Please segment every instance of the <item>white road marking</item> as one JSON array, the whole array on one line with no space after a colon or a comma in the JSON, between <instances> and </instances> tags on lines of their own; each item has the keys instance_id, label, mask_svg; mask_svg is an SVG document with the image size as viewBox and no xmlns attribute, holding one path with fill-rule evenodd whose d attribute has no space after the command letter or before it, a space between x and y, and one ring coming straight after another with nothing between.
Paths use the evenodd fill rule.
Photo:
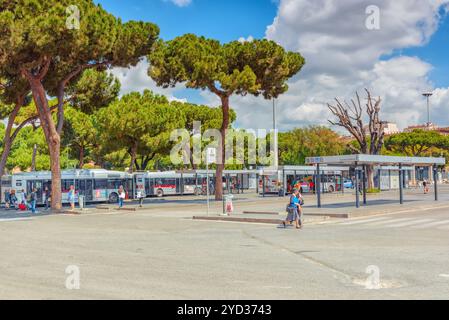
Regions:
<instances>
[{"instance_id":1,"label":"white road marking","mask_svg":"<svg viewBox=\"0 0 449 320\"><path fill-rule=\"evenodd\" d=\"M361 220L354 221L348 222L344 222L340 224L344 225L350 225L365 224L367 223L380 221L391 220L391 218L387 217L383 217L381 218L377 218Z\"/></svg>"},{"instance_id":2,"label":"white road marking","mask_svg":"<svg viewBox=\"0 0 449 320\"><path fill-rule=\"evenodd\" d=\"M13 218L7 219L8 218L4 219L0 219L0 222L7 222L20 221L24 221L33 220L33 218Z\"/></svg>"},{"instance_id":3,"label":"white road marking","mask_svg":"<svg viewBox=\"0 0 449 320\"><path fill-rule=\"evenodd\" d=\"M426 223L431 222L436 220L430 219L421 219L419 220L414 220L412 221L395 224L389 225L385 227L390 228L398 228L410 226L417 225L422 223Z\"/></svg>"},{"instance_id":4,"label":"white road marking","mask_svg":"<svg viewBox=\"0 0 449 320\"><path fill-rule=\"evenodd\" d=\"M448 224L449 224L449 220L445 220L443 221L438 221L430 223L425 224L418 226L412 227L415 229L425 229L435 227L442 226Z\"/></svg>"},{"instance_id":5,"label":"white road marking","mask_svg":"<svg viewBox=\"0 0 449 320\"><path fill-rule=\"evenodd\" d=\"M391 219L386 221L376 222L369 224L371 226L379 226L387 224L390 224L403 223L403 222L415 220L417 218L402 218L400 219Z\"/></svg>"}]
</instances>

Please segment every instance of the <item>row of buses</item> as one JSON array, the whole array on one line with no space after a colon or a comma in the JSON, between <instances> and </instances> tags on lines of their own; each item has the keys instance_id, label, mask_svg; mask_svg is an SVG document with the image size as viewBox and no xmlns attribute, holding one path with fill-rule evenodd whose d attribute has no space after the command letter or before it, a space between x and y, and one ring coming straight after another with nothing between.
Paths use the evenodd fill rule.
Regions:
<instances>
[{"instance_id":1,"label":"row of buses","mask_svg":"<svg viewBox=\"0 0 449 320\"><path fill-rule=\"evenodd\" d=\"M118 189L123 186L129 199L136 199L138 191L145 197L155 197L191 195L205 195L207 191L207 177L209 173L209 191L214 194L215 184L214 172L200 170L185 172L140 172L132 174L122 172L99 169L91 170L63 170L61 184L63 196L63 203L68 203L68 193L71 186L75 186L76 196L82 195L87 203L98 203L105 202L116 203L118 199ZM240 171L224 171L223 184L224 192L229 193L243 192L249 190L253 190L258 193L277 193L282 187L280 183L276 182L276 175L265 174L260 170L244 170ZM3 176L1 180L1 202L5 203L11 193L18 193L24 191L28 194L35 188L37 192L37 204L44 204L44 188L51 190L51 172L31 172ZM303 182L304 189L311 184L310 182L313 177L313 172L307 172L308 180ZM288 184L301 182L301 174L294 177L289 177ZM337 191L341 188L336 185L326 185L326 190ZM332 172L332 179L336 178L336 173ZM287 193L292 187L287 186ZM328 176L324 176L324 179L330 180ZM304 192L312 191L307 188ZM337 174L341 178L341 172Z\"/></svg>"}]
</instances>

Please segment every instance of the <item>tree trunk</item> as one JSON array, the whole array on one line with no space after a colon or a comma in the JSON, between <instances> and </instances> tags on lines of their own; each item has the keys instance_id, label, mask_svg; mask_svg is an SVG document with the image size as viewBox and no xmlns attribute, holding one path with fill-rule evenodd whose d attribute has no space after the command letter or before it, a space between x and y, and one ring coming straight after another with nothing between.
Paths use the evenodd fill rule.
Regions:
<instances>
[{"instance_id":1,"label":"tree trunk","mask_svg":"<svg viewBox=\"0 0 449 320\"><path fill-rule=\"evenodd\" d=\"M0 177L4 176L6 164L9 154L11 150L11 146L12 144L10 139L6 137L5 138L3 144L4 148L2 154L0 162Z\"/></svg>"},{"instance_id":2,"label":"tree trunk","mask_svg":"<svg viewBox=\"0 0 449 320\"><path fill-rule=\"evenodd\" d=\"M79 167L81 170L84 166L84 152L85 154L84 146L80 146L79 155Z\"/></svg>"},{"instance_id":3,"label":"tree trunk","mask_svg":"<svg viewBox=\"0 0 449 320\"><path fill-rule=\"evenodd\" d=\"M37 151L37 147L36 143L33 147L32 161L31 166L31 171L34 172L36 171L36 161Z\"/></svg>"},{"instance_id":4,"label":"tree trunk","mask_svg":"<svg viewBox=\"0 0 449 320\"><path fill-rule=\"evenodd\" d=\"M137 157L137 144L134 144L131 148L130 153L131 157L131 161L129 171L129 173L133 173L134 171L134 167Z\"/></svg>"},{"instance_id":5,"label":"tree trunk","mask_svg":"<svg viewBox=\"0 0 449 320\"><path fill-rule=\"evenodd\" d=\"M30 84L33 95L33 99L40 119L42 128L48 145L50 156L50 163L52 178L52 188L51 205L53 210L62 210L62 204L61 179L60 156L60 136L57 131L56 126L51 114L45 90L39 78L28 75L27 78Z\"/></svg>"},{"instance_id":6,"label":"tree trunk","mask_svg":"<svg viewBox=\"0 0 449 320\"><path fill-rule=\"evenodd\" d=\"M8 121L3 142L3 150L0 162L0 179L4 174L6 165L11 149L13 143L18 133L19 128L18 127L12 136L11 135L12 129L16 118L23 104L24 98L23 96L19 96L14 109L10 115Z\"/></svg>"},{"instance_id":7,"label":"tree trunk","mask_svg":"<svg viewBox=\"0 0 449 320\"><path fill-rule=\"evenodd\" d=\"M223 119L221 130L221 143L219 146L220 150L218 150L218 156L220 161L218 161L216 171L215 194L215 198L217 202L223 199L223 173L225 166L225 161L226 153L225 155L226 143L226 132L229 126L229 108L230 110L229 101L229 96L221 96L222 107L222 111Z\"/></svg>"}]
</instances>

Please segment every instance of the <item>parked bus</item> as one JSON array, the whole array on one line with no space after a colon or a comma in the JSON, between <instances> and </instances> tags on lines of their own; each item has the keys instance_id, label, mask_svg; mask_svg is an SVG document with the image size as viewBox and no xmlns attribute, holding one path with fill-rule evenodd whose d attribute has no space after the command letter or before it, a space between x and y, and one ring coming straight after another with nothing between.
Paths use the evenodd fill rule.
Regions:
<instances>
[{"instance_id":1,"label":"parked bus","mask_svg":"<svg viewBox=\"0 0 449 320\"><path fill-rule=\"evenodd\" d=\"M316 180L316 173L314 167L302 166L284 166L286 167L281 167L277 170L262 169L260 174L259 185L259 189L261 193L270 194L284 194L284 187L286 193L291 193L292 189L296 188L301 190L302 193L311 193L315 192ZM330 193L343 191L343 171L348 169L337 167L339 168L327 167L322 170L321 175L321 184L322 192L326 192Z\"/></svg>"},{"instance_id":2,"label":"parked bus","mask_svg":"<svg viewBox=\"0 0 449 320\"><path fill-rule=\"evenodd\" d=\"M171 172L152 172L135 174L136 188L144 192L147 197L159 197L179 195L198 195L203 194L203 185L205 182L202 175L190 173L182 173L173 171Z\"/></svg>"},{"instance_id":3,"label":"parked bus","mask_svg":"<svg viewBox=\"0 0 449 320\"><path fill-rule=\"evenodd\" d=\"M109 171L101 169L93 170L63 170L61 183L62 195L62 203L68 204L68 193L71 185L75 186L76 195L75 200L78 201L78 196L83 195L87 203L107 202L114 203L118 202L118 190L120 186L123 186L129 197L133 197L134 183L133 176L127 173L121 172ZM51 172L32 172L30 173L22 173L5 176L1 178L1 202L4 203L7 196L13 190L17 192L24 190L29 195L35 187L37 191L37 204L43 204L45 200L43 192L47 186L51 191Z\"/></svg>"}]
</instances>

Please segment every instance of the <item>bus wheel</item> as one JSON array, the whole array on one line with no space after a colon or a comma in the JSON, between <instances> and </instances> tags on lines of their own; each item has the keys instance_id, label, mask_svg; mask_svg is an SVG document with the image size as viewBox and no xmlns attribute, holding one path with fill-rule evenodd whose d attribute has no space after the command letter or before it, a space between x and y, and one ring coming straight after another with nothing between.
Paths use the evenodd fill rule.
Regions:
<instances>
[{"instance_id":1,"label":"bus wheel","mask_svg":"<svg viewBox=\"0 0 449 320\"><path fill-rule=\"evenodd\" d=\"M118 200L119 198L117 193L111 193L109 196L109 203L114 204L114 203L118 203Z\"/></svg>"},{"instance_id":2,"label":"bus wheel","mask_svg":"<svg viewBox=\"0 0 449 320\"><path fill-rule=\"evenodd\" d=\"M158 198L159 197L160 198L164 196L164 193L162 189L158 189L156 194Z\"/></svg>"},{"instance_id":3,"label":"bus wheel","mask_svg":"<svg viewBox=\"0 0 449 320\"><path fill-rule=\"evenodd\" d=\"M333 186L329 186L328 191L330 192L328 193L333 193L335 190Z\"/></svg>"}]
</instances>

